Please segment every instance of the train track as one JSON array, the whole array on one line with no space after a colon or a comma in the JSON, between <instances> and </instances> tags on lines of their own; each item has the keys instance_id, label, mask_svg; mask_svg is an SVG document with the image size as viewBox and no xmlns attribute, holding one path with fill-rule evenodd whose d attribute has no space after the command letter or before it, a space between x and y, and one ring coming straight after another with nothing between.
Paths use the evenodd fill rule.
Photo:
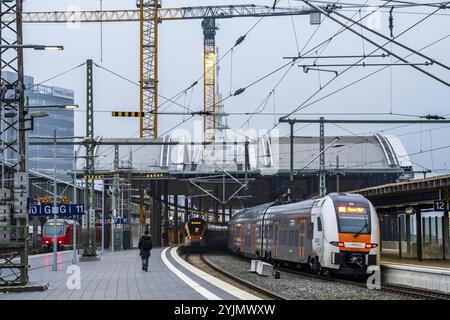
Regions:
<instances>
[{"instance_id":1,"label":"train track","mask_svg":"<svg viewBox=\"0 0 450 320\"><path fill-rule=\"evenodd\" d=\"M442 292L432 291L424 289L390 284L382 284L380 291L392 293L402 296L420 299L429 300L450 300L450 294ZM348 285L360 287L367 288L366 284L352 280L343 279L324 276L302 271L297 270L289 268L281 267L283 268L278 268L278 270L295 274L306 277L311 277L317 279L333 282L342 283Z\"/></svg>"},{"instance_id":2,"label":"train track","mask_svg":"<svg viewBox=\"0 0 450 320\"><path fill-rule=\"evenodd\" d=\"M431 300L443 300L450 301L450 294L422 289L398 285L382 285L381 290L388 292L394 293L405 296L417 297L422 299Z\"/></svg>"},{"instance_id":3,"label":"train track","mask_svg":"<svg viewBox=\"0 0 450 320\"><path fill-rule=\"evenodd\" d=\"M187 253L185 256L185 260L194 266L206 272L211 275L232 285L265 300L287 300L287 298L279 294L269 291L249 282L238 277L220 268L210 261L201 253Z\"/></svg>"},{"instance_id":4,"label":"train track","mask_svg":"<svg viewBox=\"0 0 450 320\"><path fill-rule=\"evenodd\" d=\"M439 300L450 301L450 294L442 292L433 291L424 289L390 284L382 284L381 288L380 290L384 292L393 293L401 296L424 300ZM367 288L366 283L362 283L357 281L339 278L320 275L308 272L285 267L278 267L277 270L290 273L305 277L317 279L327 281L345 284L351 286L355 286L365 288ZM250 259L240 256L234 256L249 262ZM223 272L228 273L220 269L219 272Z\"/></svg>"}]
</instances>

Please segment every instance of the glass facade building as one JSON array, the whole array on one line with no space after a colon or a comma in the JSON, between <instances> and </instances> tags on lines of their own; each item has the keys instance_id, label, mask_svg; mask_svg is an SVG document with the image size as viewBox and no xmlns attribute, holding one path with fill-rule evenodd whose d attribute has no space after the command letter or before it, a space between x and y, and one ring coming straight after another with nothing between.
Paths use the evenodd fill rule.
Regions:
<instances>
[{"instance_id":1,"label":"glass facade building","mask_svg":"<svg viewBox=\"0 0 450 320\"><path fill-rule=\"evenodd\" d=\"M69 137L74 136L74 111L55 107L58 105L74 105L74 91L72 90L53 86L47 86L34 83L33 77L25 76L25 95L26 103L31 107L40 107L29 109L30 113L43 111L50 114L46 117L34 119L34 130L29 132L29 136L34 136L53 137L55 129L57 137ZM54 147L50 145L36 146L38 145L28 145L28 166L31 169L52 177L54 173ZM56 155L57 159L56 164L56 174L58 179L71 182L72 180L68 173L73 167L74 146L66 145L68 146L57 146ZM15 78L17 74L6 72L2 75L8 80ZM16 134L11 132L6 132L7 140L11 140L11 134ZM40 106L53 106L47 108ZM48 142L52 140L44 140Z\"/></svg>"}]
</instances>

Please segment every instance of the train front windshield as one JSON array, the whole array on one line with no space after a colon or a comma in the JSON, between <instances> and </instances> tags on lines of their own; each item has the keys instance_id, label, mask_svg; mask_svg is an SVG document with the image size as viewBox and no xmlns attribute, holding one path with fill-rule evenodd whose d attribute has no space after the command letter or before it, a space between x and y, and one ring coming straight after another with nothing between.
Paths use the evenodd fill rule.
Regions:
<instances>
[{"instance_id":1,"label":"train front windshield","mask_svg":"<svg viewBox=\"0 0 450 320\"><path fill-rule=\"evenodd\" d=\"M370 222L369 209L367 206L360 204L353 205L343 204L338 204L336 207L336 211L338 219L339 229L339 233L364 234L370 234Z\"/></svg>"},{"instance_id":2,"label":"train front windshield","mask_svg":"<svg viewBox=\"0 0 450 320\"><path fill-rule=\"evenodd\" d=\"M199 220L193 220L195 221L190 221L188 227L189 227L189 231L191 235L202 235L204 224L204 222Z\"/></svg>"},{"instance_id":3,"label":"train front windshield","mask_svg":"<svg viewBox=\"0 0 450 320\"><path fill-rule=\"evenodd\" d=\"M56 223L58 224L55 225L54 223L50 223L50 224L45 225L44 232L45 235L54 235L56 230L56 234L59 235L64 235L64 233L65 229L63 224Z\"/></svg>"}]
</instances>

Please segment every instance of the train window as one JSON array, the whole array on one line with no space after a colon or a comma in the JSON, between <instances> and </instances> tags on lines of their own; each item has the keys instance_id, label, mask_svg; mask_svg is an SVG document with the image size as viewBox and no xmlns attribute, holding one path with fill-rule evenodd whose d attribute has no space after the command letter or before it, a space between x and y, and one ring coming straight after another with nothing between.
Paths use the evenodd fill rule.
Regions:
<instances>
[{"instance_id":1,"label":"train window","mask_svg":"<svg viewBox=\"0 0 450 320\"><path fill-rule=\"evenodd\" d=\"M65 231L65 228L63 224L61 223L56 223L56 226L55 223L49 223L44 226L44 230L43 234L48 235L52 235L56 233L58 235L63 235Z\"/></svg>"},{"instance_id":2,"label":"train window","mask_svg":"<svg viewBox=\"0 0 450 320\"><path fill-rule=\"evenodd\" d=\"M297 229L295 232L295 244L293 245L298 246L299 244L299 232Z\"/></svg>"},{"instance_id":3,"label":"train window","mask_svg":"<svg viewBox=\"0 0 450 320\"><path fill-rule=\"evenodd\" d=\"M317 229L320 233L322 230L322 224L321 219L319 216L317 219Z\"/></svg>"},{"instance_id":4,"label":"train window","mask_svg":"<svg viewBox=\"0 0 450 320\"><path fill-rule=\"evenodd\" d=\"M289 232L289 241L288 245L290 246L294 245L294 231L292 230L290 231Z\"/></svg>"},{"instance_id":5,"label":"train window","mask_svg":"<svg viewBox=\"0 0 450 320\"><path fill-rule=\"evenodd\" d=\"M313 239L313 238L314 223L313 222L309 222L308 224L307 233L307 239Z\"/></svg>"}]
</instances>

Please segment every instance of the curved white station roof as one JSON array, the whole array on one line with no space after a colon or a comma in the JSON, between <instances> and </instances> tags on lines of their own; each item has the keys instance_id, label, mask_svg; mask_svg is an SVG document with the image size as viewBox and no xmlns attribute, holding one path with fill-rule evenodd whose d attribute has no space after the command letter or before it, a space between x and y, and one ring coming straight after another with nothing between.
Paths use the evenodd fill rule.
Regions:
<instances>
[{"instance_id":1,"label":"curved white station roof","mask_svg":"<svg viewBox=\"0 0 450 320\"><path fill-rule=\"evenodd\" d=\"M209 151L211 146L192 145L179 139L172 139L168 136L154 140L160 142L183 142L176 145L119 145L119 168L130 168L135 172L170 171L170 173L191 174L204 174L217 172L224 169L230 172L244 172L245 154L245 148L243 142L216 145L216 152ZM378 135L371 136L341 136L339 141L335 142L325 153L325 166L327 170L337 169L352 171L401 171L402 167L411 166L411 162L403 145L399 139L392 135ZM250 143L248 148L249 172L266 175L290 171L290 137L268 137L263 136ZM319 137L294 137L294 169L304 171L316 171L319 167ZM96 155L95 170L113 170L114 154L114 145L98 145L95 150ZM109 139L97 138L97 141L104 142L109 144L145 141L152 141L148 139ZM329 145L335 137L325 137L325 148ZM79 159L77 167L80 171L84 166L84 159ZM80 146L78 152L80 156L84 156L85 148Z\"/></svg>"}]
</instances>

